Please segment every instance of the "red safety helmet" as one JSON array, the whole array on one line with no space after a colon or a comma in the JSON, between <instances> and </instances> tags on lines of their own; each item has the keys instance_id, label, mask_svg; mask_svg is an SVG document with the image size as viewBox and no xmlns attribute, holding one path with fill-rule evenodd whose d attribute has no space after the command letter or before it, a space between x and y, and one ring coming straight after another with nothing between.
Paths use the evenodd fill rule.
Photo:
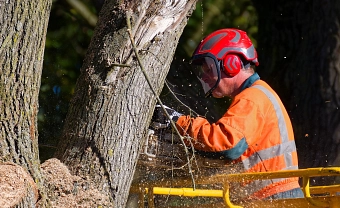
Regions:
<instances>
[{"instance_id":1,"label":"red safety helmet","mask_svg":"<svg viewBox=\"0 0 340 208\"><path fill-rule=\"evenodd\" d=\"M201 82L207 98L218 85L221 77L221 68L228 76L232 77L239 73L240 70L244 67L244 63L251 63L257 66L259 65L257 57L257 53L251 41L245 32L237 29L221 29L212 33L202 40L196 49L192 57L191 63L192 63L194 67L193 71Z\"/></svg>"}]
</instances>

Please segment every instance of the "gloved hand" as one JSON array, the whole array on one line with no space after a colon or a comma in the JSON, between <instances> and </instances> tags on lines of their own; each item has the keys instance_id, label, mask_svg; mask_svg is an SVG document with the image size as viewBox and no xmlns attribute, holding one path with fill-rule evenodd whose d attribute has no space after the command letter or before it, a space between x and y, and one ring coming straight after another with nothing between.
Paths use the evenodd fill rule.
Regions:
<instances>
[{"instance_id":1,"label":"gloved hand","mask_svg":"<svg viewBox=\"0 0 340 208\"><path fill-rule=\"evenodd\" d=\"M167 117L162 108L161 105L156 105L153 116L152 117L152 124L151 124L155 129L166 128L170 126L170 121ZM170 117L175 123L182 114L164 105L163 105Z\"/></svg>"}]
</instances>

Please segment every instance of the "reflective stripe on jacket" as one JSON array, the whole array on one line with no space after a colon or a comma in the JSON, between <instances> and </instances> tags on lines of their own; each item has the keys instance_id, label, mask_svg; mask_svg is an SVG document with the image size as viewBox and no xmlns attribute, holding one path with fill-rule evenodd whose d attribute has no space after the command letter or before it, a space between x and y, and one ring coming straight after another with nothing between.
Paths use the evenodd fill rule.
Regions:
<instances>
[{"instance_id":1,"label":"reflective stripe on jacket","mask_svg":"<svg viewBox=\"0 0 340 208\"><path fill-rule=\"evenodd\" d=\"M281 101L276 93L272 90L270 86L258 78L260 77L255 73L243 83L243 90L233 100L227 112L215 123L211 124L205 119L200 117L194 118L187 116L181 116L176 123L180 132L184 135L190 135L193 139L193 144L196 150L203 152L206 155L235 161L242 162L245 172L261 172L298 169L298 161L292 125L288 115ZM262 199L277 193L293 189L299 187L298 178L283 178L270 180L254 181L244 184L246 198L253 198Z\"/></svg>"}]
</instances>

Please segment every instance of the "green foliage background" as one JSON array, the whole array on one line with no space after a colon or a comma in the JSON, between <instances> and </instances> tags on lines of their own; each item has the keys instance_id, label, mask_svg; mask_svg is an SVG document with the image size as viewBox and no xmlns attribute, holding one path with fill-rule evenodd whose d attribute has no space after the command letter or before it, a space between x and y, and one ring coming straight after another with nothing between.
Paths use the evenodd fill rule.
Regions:
<instances>
[{"instance_id":1,"label":"green foliage background","mask_svg":"<svg viewBox=\"0 0 340 208\"><path fill-rule=\"evenodd\" d=\"M63 127L63 122L66 116L68 105L74 91L75 84L88 46L94 29L78 11L67 3L67 1L55 0L52 7L47 36L40 95L39 100L40 106L38 118L40 155L42 161L52 157ZM257 14L250 0L204 0L197 3L196 8L191 17L180 39L174 60L174 65L169 73L168 78L172 84L181 85L183 89L189 86L193 86L197 96L201 96L200 91L200 87L187 70L186 73L179 74L175 69L177 65L181 68L181 63L187 63L193 51L202 38L215 30L228 27L237 28L247 31L256 46L257 26ZM95 14L96 12L93 1L87 0L81 1L88 7L89 11ZM166 100L168 94L165 88L162 97ZM208 99L206 102L200 102L199 105L204 106L207 101L213 101Z\"/></svg>"},{"instance_id":2,"label":"green foliage background","mask_svg":"<svg viewBox=\"0 0 340 208\"><path fill-rule=\"evenodd\" d=\"M76 81L79 75L81 66L94 29L80 14L65 1L57 0L53 1L46 40L46 44L39 102L40 107L38 116L39 138L40 155L42 160L52 157L63 127L63 122L66 116L68 105L74 91ZM91 12L96 12L90 0L82 1L87 5Z\"/></svg>"}]
</instances>

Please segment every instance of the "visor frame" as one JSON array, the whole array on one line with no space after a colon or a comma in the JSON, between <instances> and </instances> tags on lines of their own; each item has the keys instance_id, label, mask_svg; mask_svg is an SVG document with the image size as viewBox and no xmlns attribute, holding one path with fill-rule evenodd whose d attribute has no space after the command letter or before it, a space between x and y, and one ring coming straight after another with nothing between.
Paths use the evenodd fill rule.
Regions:
<instances>
[{"instance_id":1,"label":"visor frame","mask_svg":"<svg viewBox=\"0 0 340 208\"><path fill-rule=\"evenodd\" d=\"M217 79L213 87L212 87L205 93L205 97L208 97L212 95L213 89L214 91L217 87L221 79L221 72L220 68L221 64L217 59L213 54L208 52L209 53L198 54L192 57L192 59L190 62L191 65L200 65L198 64L194 64L194 62L199 60L202 59L207 58L207 57L212 59L214 61L217 73ZM202 82L200 77L197 74L193 68L192 66L192 69L194 73L201 82Z\"/></svg>"}]
</instances>

